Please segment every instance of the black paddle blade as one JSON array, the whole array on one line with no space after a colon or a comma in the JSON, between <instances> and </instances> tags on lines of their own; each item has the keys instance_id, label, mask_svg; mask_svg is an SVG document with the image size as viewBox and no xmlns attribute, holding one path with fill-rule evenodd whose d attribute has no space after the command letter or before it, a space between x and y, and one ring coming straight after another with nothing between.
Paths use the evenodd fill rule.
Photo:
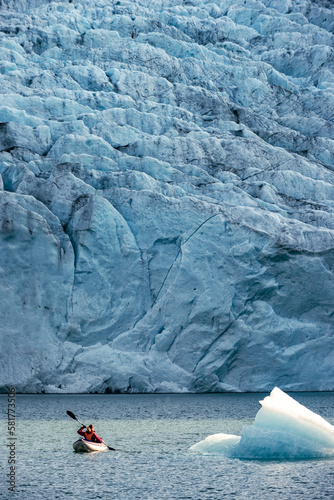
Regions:
<instances>
[{"instance_id":1,"label":"black paddle blade","mask_svg":"<svg viewBox=\"0 0 334 500\"><path fill-rule=\"evenodd\" d=\"M65 412L73 419L77 420L77 419L74 414L70 411Z\"/></svg>"},{"instance_id":2,"label":"black paddle blade","mask_svg":"<svg viewBox=\"0 0 334 500\"><path fill-rule=\"evenodd\" d=\"M117 451L115 449L109 446L108 445L108 449L113 451Z\"/></svg>"}]
</instances>

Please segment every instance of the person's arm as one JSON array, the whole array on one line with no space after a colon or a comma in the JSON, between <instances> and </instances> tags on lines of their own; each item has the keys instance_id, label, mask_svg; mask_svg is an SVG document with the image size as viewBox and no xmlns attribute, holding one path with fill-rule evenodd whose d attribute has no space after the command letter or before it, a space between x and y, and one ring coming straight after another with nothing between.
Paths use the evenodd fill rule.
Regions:
<instances>
[{"instance_id":1,"label":"person's arm","mask_svg":"<svg viewBox=\"0 0 334 500\"><path fill-rule=\"evenodd\" d=\"M93 439L94 437L94 441L98 443L102 443L103 441L95 432L92 437Z\"/></svg>"},{"instance_id":2,"label":"person's arm","mask_svg":"<svg viewBox=\"0 0 334 500\"><path fill-rule=\"evenodd\" d=\"M84 437L85 437L85 432L84 434L83 429L86 427L84 426L80 428L77 432L78 434Z\"/></svg>"}]
</instances>

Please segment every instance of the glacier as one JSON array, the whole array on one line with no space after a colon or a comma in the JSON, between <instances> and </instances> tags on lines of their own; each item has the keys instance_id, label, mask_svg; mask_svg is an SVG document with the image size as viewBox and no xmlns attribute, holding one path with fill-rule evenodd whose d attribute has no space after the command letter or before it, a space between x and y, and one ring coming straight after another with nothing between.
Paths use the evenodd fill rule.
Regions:
<instances>
[{"instance_id":1,"label":"glacier","mask_svg":"<svg viewBox=\"0 0 334 500\"><path fill-rule=\"evenodd\" d=\"M0 0L0 391L14 385L21 392L181 392L268 391L276 385L287 391L334 391L334 74L334 5L328 0L286 0Z\"/></svg>"},{"instance_id":2,"label":"glacier","mask_svg":"<svg viewBox=\"0 0 334 500\"><path fill-rule=\"evenodd\" d=\"M249 459L268 459L272 460L293 459L328 458L334 458L334 426L318 415L311 411L278 388L276 386L271 392L261 403L262 407L258 412L252 425L244 427L241 432L241 436L231 435L222 433L209 436L205 439L191 446L189 450L199 453L209 453L222 454L230 458Z\"/></svg>"}]
</instances>

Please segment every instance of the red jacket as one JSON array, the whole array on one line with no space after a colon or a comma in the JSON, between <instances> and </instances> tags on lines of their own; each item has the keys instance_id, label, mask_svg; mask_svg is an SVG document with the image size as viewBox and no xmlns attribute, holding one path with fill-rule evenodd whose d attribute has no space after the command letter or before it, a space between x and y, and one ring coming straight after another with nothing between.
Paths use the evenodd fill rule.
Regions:
<instances>
[{"instance_id":1,"label":"red jacket","mask_svg":"<svg viewBox=\"0 0 334 500\"><path fill-rule=\"evenodd\" d=\"M90 441L100 443L104 442L103 441L94 431L90 439ZM78 434L82 436L86 439L88 439L85 432L83 430L84 427L82 427L77 431L78 433Z\"/></svg>"}]
</instances>

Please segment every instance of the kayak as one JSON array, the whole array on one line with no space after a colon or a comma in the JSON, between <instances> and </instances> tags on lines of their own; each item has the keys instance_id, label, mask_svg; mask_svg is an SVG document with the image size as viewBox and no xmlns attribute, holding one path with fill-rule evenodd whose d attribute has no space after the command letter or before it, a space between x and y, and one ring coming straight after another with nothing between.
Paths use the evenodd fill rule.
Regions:
<instances>
[{"instance_id":1,"label":"kayak","mask_svg":"<svg viewBox=\"0 0 334 500\"><path fill-rule=\"evenodd\" d=\"M87 440L83 438L77 440L77 441L73 443L73 447L76 452L91 452L102 451L106 451L108 450L108 446L103 443L98 443Z\"/></svg>"}]
</instances>

